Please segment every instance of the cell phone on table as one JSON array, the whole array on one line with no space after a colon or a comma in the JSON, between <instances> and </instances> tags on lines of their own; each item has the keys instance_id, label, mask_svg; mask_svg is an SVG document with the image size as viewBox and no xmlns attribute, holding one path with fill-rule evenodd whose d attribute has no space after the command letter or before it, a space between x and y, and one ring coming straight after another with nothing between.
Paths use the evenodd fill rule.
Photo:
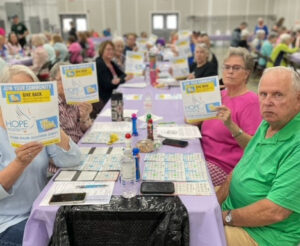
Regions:
<instances>
[{"instance_id":1,"label":"cell phone on table","mask_svg":"<svg viewBox=\"0 0 300 246\"><path fill-rule=\"evenodd\" d=\"M143 182L142 181L140 190L142 194L173 194L175 191L174 183L170 182Z\"/></svg>"},{"instance_id":2,"label":"cell phone on table","mask_svg":"<svg viewBox=\"0 0 300 246\"><path fill-rule=\"evenodd\" d=\"M85 200L86 194L85 192L81 193L70 193L58 194L54 194L51 198L49 202L49 204L55 204L66 203L83 202Z\"/></svg>"},{"instance_id":3,"label":"cell phone on table","mask_svg":"<svg viewBox=\"0 0 300 246\"><path fill-rule=\"evenodd\" d=\"M162 143L163 145L167 145L177 147L185 147L189 144L188 143L187 141L172 139L164 139Z\"/></svg>"}]
</instances>

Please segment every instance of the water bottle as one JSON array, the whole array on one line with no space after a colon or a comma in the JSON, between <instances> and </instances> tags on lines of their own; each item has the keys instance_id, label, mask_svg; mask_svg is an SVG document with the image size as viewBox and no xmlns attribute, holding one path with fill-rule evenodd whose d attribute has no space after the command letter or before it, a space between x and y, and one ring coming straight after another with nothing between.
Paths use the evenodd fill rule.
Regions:
<instances>
[{"instance_id":1,"label":"water bottle","mask_svg":"<svg viewBox=\"0 0 300 246\"><path fill-rule=\"evenodd\" d=\"M128 149L127 148L124 152L121 165L121 176L122 192L122 196L125 198L131 198L135 196L136 196L136 182L135 184L136 176L136 168L135 159L134 159L132 154L132 150Z\"/></svg>"},{"instance_id":2,"label":"water bottle","mask_svg":"<svg viewBox=\"0 0 300 246\"><path fill-rule=\"evenodd\" d=\"M111 98L111 113L112 121L123 121L123 94L120 92L113 91Z\"/></svg>"},{"instance_id":3,"label":"water bottle","mask_svg":"<svg viewBox=\"0 0 300 246\"><path fill-rule=\"evenodd\" d=\"M144 79L146 83L150 83L150 67L148 63L145 68L145 70Z\"/></svg>"},{"instance_id":4,"label":"water bottle","mask_svg":"<svg viewBox=\"0 0 300 246\"><path fill-rule=\"evenodd\" d=\"M146 94L144 100L144 109L146 114L147 114L151 113L152 109L152 99L150 94Z\"/></svg>"}]
</instances>

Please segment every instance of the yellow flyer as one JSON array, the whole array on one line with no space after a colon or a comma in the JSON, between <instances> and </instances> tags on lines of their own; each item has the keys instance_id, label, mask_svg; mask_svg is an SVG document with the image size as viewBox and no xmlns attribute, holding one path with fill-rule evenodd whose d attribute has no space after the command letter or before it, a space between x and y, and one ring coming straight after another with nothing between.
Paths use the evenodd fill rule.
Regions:
<instances>
[{"instance_id":1,"label":"yellow flyer","mask_svg":"<svg viewBox=\"0 0 300 246\"><path fill-rule=\"evenodd\" d=\"M139 52L127 51L126 53L125 72L127 74L132 74L135 76L142 76L144 68L144 54L143 52Z\"/></svg>"},{"instance_id":2,"label":"yellow flyer","mask_svg":"<svg viewBox=\"0 0 300 246\"><path fill-rule=\"evenodd\" d=\"M191 36L192 32L193 31L187 30L180 30L179 32L178 30L178 35L179 39L185 38L189 38Z\"/></svg>"},{"instance_id":3,"label":"yellow flyer","mask_svg":"<svg viewBox=\"0 0 300 246\"><path fill-rule=\"evenodd\" d=\"M189 75L189 71L188 62L186 57L175 57L171 60L172 64L173 76L175 79L184 79Z\"/></svg>"},{"instance_id":4,"label":"yellow flyer","mask_svg":"<svg viewBox=\"0 0 300 246\"><path fill-rule=\"evenodd\" d=\"M185 37L183 38L182 38L176 41L176 45L178 49L179 53L180 56L191 57L192 55L191 49L190 46L190 41L189 37Z\"/></svg>"},{"instance_id":5,"label":"yellow flyer","mask_svg":"<svg viewBox=\"0 0 300 246\"><path fill-rule=\"evenodd\" d=\"M214 76L210 77L196 79L181 81L181 88L183 104L184 109L185 117L188 123L192 123L214 118L215 118L217 113L216 111L216 107L221 105L221 97L218 76Z\"/></svg>"},{"instance_id":6,"label":"yellow flyer","mask_svg":"<svg viewBox=\"0 0 300 246\"><path fill-rule=\"evenodd\" d=\"M147 50L147 39L143 38L137 38L136 42L138 49L139 52L146 52Z\"/></svg>"},{"instance_id":7,"label":"yellow flyer","mask_svg":"<svg viewBox=\"0 0 300 246\"><path fill-rule=\"evenodd\" d=\"M97 78L96 65L93 61L93 63L87 63L67 65L60 66L61 73L62 77L62 81L66 100L67 104L73 104L77 103L86 102L94 103L99 101L98 85Z\"/></svg>"},{"instance_id":8,"label":"yellow flyer","mask_svg":"<svg viewBox=\"0 0 300 246\"><path fill-rule=\"evenodd\" d=\"M10 142L13 147L18 147L23 144L33 141L37 141L43 143L44 145L48 145L60 142L60 131L58 107L57 87L56 82L46 82L40 83L37 82L33 83L6 83L0 84L1 92L0 102L3 116Z\"/></svg>"}]
</instances>

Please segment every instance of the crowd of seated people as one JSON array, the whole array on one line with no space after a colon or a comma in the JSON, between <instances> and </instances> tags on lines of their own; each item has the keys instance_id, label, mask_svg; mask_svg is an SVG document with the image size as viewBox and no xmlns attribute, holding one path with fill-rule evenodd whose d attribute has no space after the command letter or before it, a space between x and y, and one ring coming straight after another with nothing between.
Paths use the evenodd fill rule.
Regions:
<instances>
[{"instance_id":1,"label":"crowd of seated people","mask_svg":"<svg viewBox=\"0 0 300 246\"><path fill-rule=\"evenodd\" d=\"M243 47L247 49L253 53L253 56L258 56L258 64L260 69L263 69L267 67L282 66L289 66L288 55L292 54L299 51L300 45L300 31L299 26L294 27L290 30L283 26L284 18L282 18L273 27L270 32L269 29L262 18L258 18L258 22L254 29L254 32L252 33L247 30L247 23L243 22L240 25L240 27L235 29L232 34L231 45L233 47Z\"/></svg>"},{"instance_id":2,"label":"crowd of seated people","mask_svg":"<svg viewBox=\"0 0 300 246\"><path fill-rule=\"evenodd\" d=\"M278 27L278 32L270 31L260 18L255 29L256 40L249 44L248 39L251 35L244 21L234 32L234 38L231 43L234 47L230 47L223 61L221 76L225 88L221 92L222 105L216 108L217 118L198 123L202 134L201 144L209 173L214 186L222 186L216 194L223 210L223 217L228 245L235 245L231 240L241 233L252 243L247 245L259 245L256 243L275 243L272 238L279 229L275 223L282 223L285 230L282 237L290 242L295 242L300 232L294 225L299 218L299 198L294 206L292 200L297 195L289 194L286 202L282 202L280 192L286 193L290 192L289 188L284 188L282 184L287 184L294 188L299 184L299 178L293 176L287 165L291 165L298 171L299 167L286 158L281 166L281 157L286 155L280 149L285 147L280 144L286 139L280 135L286 132L292 141L286 144L294 147L293 151L287 148L296 162L298 143L294 136L298 136L299 107L299 79L293 71L281 67L288 65L283 56L299 51L300 35L293 40L283 27ZM106 31L105 36L113 39L103 41L97 51L91 37L100 37L93 32L77 32L73 22L67 42L58 34L33 34L30 39L33 65L29 67L15 65L8 67L4 60L8 55L15 56L24 52L17 35L13 32L9 33L7 43L5 35L0 35L0 82L38 82L37 75L45 64L49 63L49 80L57 80L62 143L46 147L34 142L26 144L14 151L9 145L0 107L0 157L5 155L5 160L0 159L0 209L0 239L9 242L15 236L20 241L33 202L46 183L45 177L39 174L46 173L49 162L58 167L65 167L79 164L79 151L76 145L105 105L110 99L113 92L120 84L129 82L134 76L125 73L126 51L139 51L136 43L137 35L131 32L123 37L112 37ZM100 102L92 104L88 103L81 103L77 105L70 105L66 103L60 72L60 66L68 64L79 64L87 61L87 58L93 58L96 64ZM191 35L191 50L193 55L189 57L190 73L187 79L194 79L218 75L218 61L216 55L212 52L209 34L194 31ZM280 68L266 71L261 80L258 95L246 88L254 66L252 51L260 53L259 66L264 67L281 66ZM174 32L165 46L175 58L180 53L176 46L176 42L179 38L178 33ZM266 159L260 151L274 140L274 146L266 150L274 154L276 160ZM147 52L161 53L165 44L161 45L147 44ZM265 221L257 216L262 212L255 205L256 203L269 209ZM18 199L24 199L24 210L17 207ZM288 87L283 89L279 78L288 81ZM265 159L275 166L268 164L266 168L259 166ZM19 194L31 190L30 196L25 199ZM274 211L280 214L274 219L267 217ZM272 88L271 83L272 79L276 82L276 92ZM250 186L257 187L260 193L255 193ZM290 132L292 127L298 128L295 134ZM141 37L148 39L147 33L142 33ZM240 185L239 179L250 185ZM232 229L233 225L241 230L237 232ZM252 220L250 215L256 218L256 222ZM287 110L285 115L283 111L284 106ZM288 230L285 226L290 226L292 230ZM293 106L286 104L294 102ZM17 193L10 192L18 189ZM248 162L254 167L249 167Z\"/></svg>"}]
</instances>

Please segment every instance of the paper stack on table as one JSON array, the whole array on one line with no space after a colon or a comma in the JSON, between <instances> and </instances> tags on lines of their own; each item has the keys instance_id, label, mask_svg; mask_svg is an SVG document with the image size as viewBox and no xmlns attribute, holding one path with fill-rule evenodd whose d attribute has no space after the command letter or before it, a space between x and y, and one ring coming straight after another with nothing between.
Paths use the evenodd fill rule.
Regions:
<instances>
[{"instance_id":1,"label":"paper stack on table","mask_svg":"<svg viewBox=\"0 0 300 246\"><path fill-rule=\"evenodd\" d=\"M182 95L180 94L170 94L162 93L160 94L156 94L155 97L156 100L180 100L182 99Z\"/></svg>"},{"instance_id":2,"label":"paper stack on table","mask_svg":"<svg viewBox=\"0 0 300 246\"><path fill-rule=\"evenodd\" d=\"M123 117L128 117L132 118L131 117L133 113L137 114L138 110L136 109L124 109L123 113ZM105 110L100 113L100 116L105 117L111 117L111 108L110 110L109 108Z\"/></svg>"},{"instance_id":3,"label":"paper stack on table","mask_svg":"<svg viewBox=\"0 0 300 246\"><path fill-rule=\"evenodd\" d=\"M124 143L124 138L125 134L132 131L132 123L130 122L95 122L89 132L84 135L81 141L81 143L108 143L112 134L116 135L119 139L115 142L117 143Z\"/></svg>"},{"instance_id":4,"label":"paper stack on table","mask_svg":"<svg viewBox=\"0 0 300 246\"><path fill-rule=\"evenodd\" d=\"M42 201L41 200L40 206L51 206L49 202L53 194L77 193L82 193L82 192L86 193L86 197L84 202L73 202L75 203L68 202L64 204L60 203L59 205L79 205L102 204L107 204L110 202L111 196L113 192L115 182L63 182L65 181L59 182L58 181L53 183L49 190ZM103 187L87 188L79 188L85 186L96 186L99 185L104 185Z\"/></svg>"},{"instance_id":5,"label":"paper stack on table","mask_svg":"<svg viewBox=\"0 0 300 246\"><path fill-rule=\"evenodd\" d=\"M144 88L146 87L146 83L142 82L138 83L134 83L129 82L122 84L118 87L129 88Z\"/></svg>"},{"instance_id":6,"label":"paper stack on table","mask_svg":"<svg viewBox=\"0 0 300 246\"><path fill-rule=\"evenodd\" d=\"M168 124L163 124L165 125L158 125L157 128L157 135L161 137L175 139L193 139L200 138L202 137L199 129L197 126L189 125Z\"/></svg>"}]
</instances>

